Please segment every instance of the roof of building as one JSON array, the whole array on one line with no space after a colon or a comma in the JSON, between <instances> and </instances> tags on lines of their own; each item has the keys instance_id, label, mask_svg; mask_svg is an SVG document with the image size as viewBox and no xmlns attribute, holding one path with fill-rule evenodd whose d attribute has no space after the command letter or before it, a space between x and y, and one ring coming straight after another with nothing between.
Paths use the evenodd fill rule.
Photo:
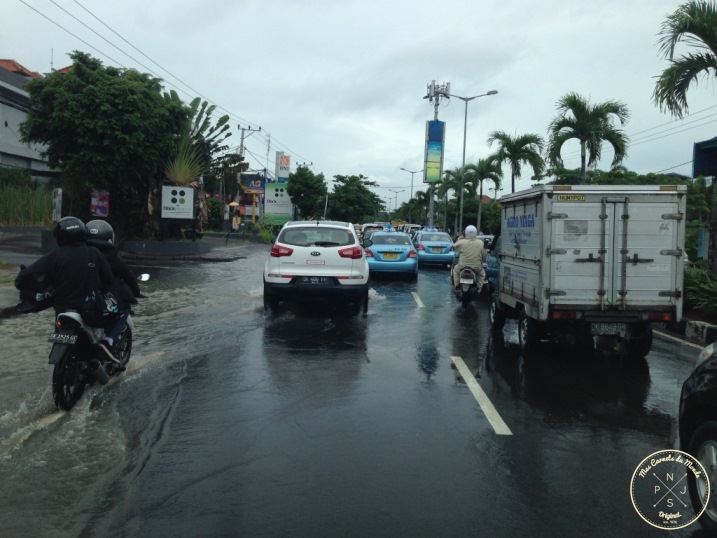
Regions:
<instances>
[{"instance_id":1,"label":"roof of building","mask_svg":"<svg viewBox=\"0 0 717 538\"><path fill-rule=\"evenodd\" d=\"M42 76L40 73L31 71L26 68L14 60L10 59L0 59L0 67L6 69L6 70L21 76L33 78L41 78Z\"/></svg>"}]
</instances>

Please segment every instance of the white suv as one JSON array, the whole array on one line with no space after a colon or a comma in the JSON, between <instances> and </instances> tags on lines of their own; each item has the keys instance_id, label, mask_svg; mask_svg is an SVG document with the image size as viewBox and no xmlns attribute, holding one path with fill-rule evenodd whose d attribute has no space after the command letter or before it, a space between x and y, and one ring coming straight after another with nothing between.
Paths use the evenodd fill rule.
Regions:
<instances>
[{"instance_id":1,"label":"white suv","mask_svg":"<svg viewBox=\"0 0 717 538\"><path fill-rule=\"evenodd\" d=\"M297 298L328 297L349 297L366 310L368 302L369 267L353 225L346 222L320 221L292 221L285 224L274 242L263 272L265 308L275 307L279 300Z\"/></svg>"}]
</instances>

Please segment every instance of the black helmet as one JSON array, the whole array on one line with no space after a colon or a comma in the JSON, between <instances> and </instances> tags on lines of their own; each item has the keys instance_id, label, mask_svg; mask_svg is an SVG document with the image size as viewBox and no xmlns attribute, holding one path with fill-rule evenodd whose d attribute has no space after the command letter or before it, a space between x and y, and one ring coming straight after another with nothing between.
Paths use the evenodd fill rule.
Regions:
<instances>
[{"instance_id":1,"label":"black helmet","mask_svg":"<svg viewBox=\"0 0 717 538\"><path fill-rule=\"evenodd\" d=\"M58 245L65 245L77 242L84 242L86 238L86 228L84 223L76 217L68 216L60 219L55 225L53 232L54 237Z\"/></svg>"},{"instance_id":2,"label":"black helmet","mask_svg":"<svg viewBox=\"0 0 717 538\"><path fill-rule=\"evenodd\" d=\"M110 244L114 244L114 232L112 226L107 222L103 220L93 220L87 223L87 238L90 240L94 240L103 241Z\"/></svg>"}]
</instances>

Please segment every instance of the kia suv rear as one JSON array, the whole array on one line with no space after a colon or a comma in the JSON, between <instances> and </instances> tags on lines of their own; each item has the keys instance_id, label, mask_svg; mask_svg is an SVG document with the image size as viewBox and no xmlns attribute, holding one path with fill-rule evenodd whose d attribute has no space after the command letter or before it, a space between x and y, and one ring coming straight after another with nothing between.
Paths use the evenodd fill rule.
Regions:
<instances>
[{"instance_id":1,"label":"kia suv rear","mask_svg":"<svg viewBox=\"0 0 717 538\"><path fill-rule=\"evenodd\" d=\"M353 225L345 222L331 221L293 221L285 224L273 244L269 258L266 262L263 274L265 308L275 307L280 300L325 297L349 298L365 309L368 302L369 267Z\"/></svg>"}]
</instances>

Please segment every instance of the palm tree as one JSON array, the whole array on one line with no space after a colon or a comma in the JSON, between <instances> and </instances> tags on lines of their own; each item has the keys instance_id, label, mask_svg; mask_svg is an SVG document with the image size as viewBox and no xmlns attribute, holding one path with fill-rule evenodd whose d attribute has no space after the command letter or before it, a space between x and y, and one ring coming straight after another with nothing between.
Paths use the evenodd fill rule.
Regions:
<instances>
[{"instance_id":1,"label":"palm tree","mask_svg":"<svg viewBox=\"0 0 717 538\"><path fill-rule=\"evenodd\" d=\"M428 192L421 191L417 191L414 193L414 197L410 202L413 212L414 208L419 216L419 222L421 221L425 222L427 218L428 209L430 201L429 195L431 187L429 186Z\"/></svg>"},{"instance_id":2,"label":"palm tree","mask_svg":"<svg viewBox=\"0 0 717 538\"><path fill-rule=\"evenodd\" d=\"M494 154L493 159L499 166L506 162L510 165L511 171L511 192L515 192L515 179L521 176L521 169L523 164L529 165L533 170L535 176L540 176L544 167L544 161L540 154L542 151L544 143L543 138L536 134L527 134L513 137L502 131L495 131L489 134L488 145L492 146L493 142L498 142L498 151Z\"/></svg>"},{"instance_id":3,"label":"palm tree","mask_svg":"<svg viewBox=\"0 0 717 538\"><path fill-rule=\"evenodd\" d=\"M688 111L686 92L692 84L697 82L698 76L711 74L717 75L717 6L714 1L690 0L678 8L673 14L669 15L661 27L660 51L671 63L657 79L653 95L653 102L663 110L669 111L674 117L682 118ZM696 48L696 52L685 54L676 59L674 57L675 47L679 41L685 41Z\"/></svg>"},{"instance_id":4,"label":"palm tree","mask_svg":"<svg viewBox=\"0 0 717 538\"><path fill-rule=\"evenodd\" d=\"M619 101L609 100L592 106L588 100L576 93L570 92L561 98L557 104L558 114L549 125L549 139L546 151L547 160L552 166L561 167L563 163L560 152L564 143L571 139L578 139L581 150L581 183L586 183L586 169L600 161L602 142L610 143L614 151L612 166L620 164L626 155L628 140L623 131L615 128L612 122L614 116L623 126L629 117L627 106Z\"/></svg>"},{"instance_id":5,"label":"palm tree","mask_svg":"<svg viewBox=\"0 0 717 538\"><path fill-rule=\"evenodd\" d=\"M682 118L688 111L686 93L692 83L696 83L700 75L710 75L717 76L717 6L714 1L690 0L681 6L663 22L659 43L661 52L671 63L662 73L655 84L653 100L660 109L669 111L675 117ZM710 222L711 226L709 255L711 273L717 276L717 189L713 189L711 217ZM696 48L696 52L684 54L678 58L674 58L675 47L679 41L684 41Z\"/></svg>"},{"instance_id":6,"label":"palm tree","mask_svg":"<svg viewBox=\"0 0 717 538\"><path fill-rule=\"evenodd\" d=\"M466 188L466 184L473 181L472 174L474 173L466 166L461 167L457 167L451 170L444 171L444 176L448 178L455 185L454 190L460 197L460 205L458 215L457 232L463 230L463 194Z\"/></svg>"},{"instance_id":7,"label":"palm tree","mask_svg":"<svg viewBox=\"0 0 717 538\"><path fill-rule=\"evenodd\" d=\"M449 192L452 191L455 193L459 192L461 186L457 178L449 170L444 172L443 177L440 182L436 186L436 193L438 197L444 199L444 228L448 227L447 226L448 199ZM456 211L456 220L459 214ZM457 227L457 224L453 225Z\"/></svg>"},{"instance_id":8,"label":"palm tree","mask_svg":"<svg viewBox=\"0 0 717 538\"><path fill-rule=\"evenodd\" d=\"M496 189L500 188L502 177L502 169L500 164L492 156L486 159L480 159L477 163L468 165L465 167L472 171L472 177L475 182L479 184L479 201L477 223L477 228L480 232L482 221L483 191L483 182L490 179L494 184Z\"/></svg>"}]
</instances>

